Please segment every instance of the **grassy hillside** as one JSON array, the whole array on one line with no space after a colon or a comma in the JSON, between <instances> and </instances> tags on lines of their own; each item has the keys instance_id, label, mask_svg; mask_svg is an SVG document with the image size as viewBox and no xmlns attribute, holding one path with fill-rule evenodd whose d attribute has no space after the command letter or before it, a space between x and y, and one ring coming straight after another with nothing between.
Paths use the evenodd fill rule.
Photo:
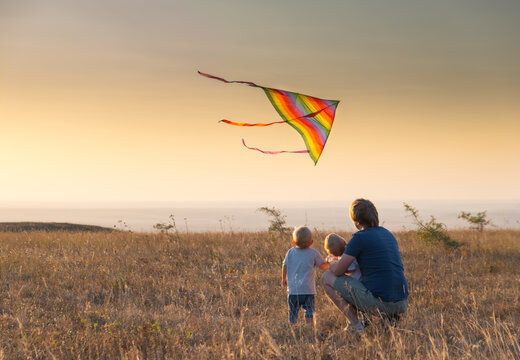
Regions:
<instances>
[{"instance_id":1,"label":"grassy hillside","mask_svg":"<svg viewBox=\"0 0 520 360\"><path fill-rule=\"evenodd\" d=\"M316 301L316 325L314 330L301 325L291 328L287 322L286 295L280 286L280 263L291 244L289 239L281 239L265 233L199 233L175 235L130 233L48 232L0 233L0 359L44 358L77 359L121 358L126 359L264 359L409 359L519 359L520 317L520 232L502 230L485 232L457 231L449 234L467 245L452 253L424 247L415 241L413 232L397 233L410 290L410 307L396 328L385 329L376 321L359 340L341 331L346 323L325 296L320 286ZM315 232L315 248L321 251L325 232Z\"/></svg>"},{"instance_id":2,"label":"grassy hillside","mask_svg":"<svg viewBox=\"0 0 520 360\"><path fill-rule=\"evenodd\" d=\"M99 226L91 225L87 225L66 223L44 222L0 222L0 232L11 232L34 231L58 231L79 232L83 231L92 232L110 232L114 229Z\"/></svg>"}]
</instances>

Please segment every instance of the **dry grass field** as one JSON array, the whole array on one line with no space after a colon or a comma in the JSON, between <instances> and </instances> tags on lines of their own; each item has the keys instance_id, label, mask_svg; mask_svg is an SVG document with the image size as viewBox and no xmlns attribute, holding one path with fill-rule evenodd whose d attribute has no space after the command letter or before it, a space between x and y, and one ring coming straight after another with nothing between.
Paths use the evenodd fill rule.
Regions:
<instances>
[{"instance_id":1,"label":"dry grass field","mask_svg":"<svg viewBox=\"0 0 520 360\"><path fill-rule=\"evenodd\" d=\"M174 236L123 232L101 233L44 232L0 233L0 359L318 359L520 359L520 231L491 230L481 233L470 231L453 231L449 234L466 245L451 253L423 246L414 239L414 232L397 233L410 290L410 308L395 328L387 328L376 319L360 339L342 332L345 322L326 297L320 285L316 301L316 326L308 329L303 323L292 329L287 322L286 295L280 286L280 265L291 241L265 233L197 233ZM323 253L322 240L327 233L316 231L314 247Z\"/></svg>"}]
</instances>

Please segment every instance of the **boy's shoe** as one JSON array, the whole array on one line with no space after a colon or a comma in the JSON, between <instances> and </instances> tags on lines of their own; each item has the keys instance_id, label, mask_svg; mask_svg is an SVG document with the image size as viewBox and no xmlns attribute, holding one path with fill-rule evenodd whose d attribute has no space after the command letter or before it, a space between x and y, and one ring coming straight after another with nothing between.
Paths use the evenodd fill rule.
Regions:
<instances>
[{"instance_id":1,"label":"boy's shoe","mask_svg":"<svg viewBox=\"0 0 520 360\"><path fill-rule=\"evenodd\" d=\"M344 329L345 332L351 333L355 335L361 336L364 332L364 327L362 323L360 322L356 324L350 324L346 327Z\"/></svg>"}]
</instances>

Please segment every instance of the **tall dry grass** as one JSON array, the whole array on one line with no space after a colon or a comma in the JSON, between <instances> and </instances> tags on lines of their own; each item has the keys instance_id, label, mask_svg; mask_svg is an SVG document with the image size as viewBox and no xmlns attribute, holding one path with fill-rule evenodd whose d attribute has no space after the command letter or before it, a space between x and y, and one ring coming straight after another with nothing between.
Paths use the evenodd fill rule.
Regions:
<instances>
[{"instance_id":1,"label":"tall dry grass","mask_svg":"<svg viewBox=\"0 0 520 360\"><path fill-rule=\"evenodd\" d=\"M520 359L518 342L520 335L520 231L497 230L480 233L469 231L449 232L456 239L466 244L454 253L424 247L415 241L413 232L397 233L410 290L410 309L395 328L387 328L375 320L360 339L342 332L345 322L320 289L316 301L316 324L314 330L301 324L292 329L287 322L286 295L280 287L280 264L291 242L263 233L236 233L232 234L196 233L169 237L165 234L36 232L28 233L0 233L0 359L278 359ZM315 247L322 252L324 232L315 232Z\"/></svg>"}]
</instances>

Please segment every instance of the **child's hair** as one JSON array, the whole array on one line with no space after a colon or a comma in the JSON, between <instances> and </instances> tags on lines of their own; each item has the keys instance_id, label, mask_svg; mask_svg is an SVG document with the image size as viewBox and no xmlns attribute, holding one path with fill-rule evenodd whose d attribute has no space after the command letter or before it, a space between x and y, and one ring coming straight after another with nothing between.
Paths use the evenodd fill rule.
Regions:
<instances>
[{"instance_id":1,"label":"child's hair","mask_svg":"<svg viewBox=\"0 0 520 360\"><path fill-rule=\"evenodd\" d=\"M303 249L308 248L312 243L312 235L311 231L308 227L304 226L300 226L295 228L292 235L293 235L293 244L297 247Z\"/></svg>"},{"instance_id":2,"label":"child's hair","mask_svg":"<svg viewBox=\"0 0 520 360\"><path fill-rule=\"evenodd\" d=\"M364 199L361 198L354 200L350 207L350 216L353 221L358 223L365 228L375 227L379 225L378 212L374 205L371 201Z\"/></svg>"},{"instance_id":3,"label":"child's hair","mask_svg":"<svg viewBox=\"0 0 520 360\"><path fill-rule=\"evenodd\" d=\"M334 233L330 233L325 239L324 246L327 252L332 255L336 256L340 256L344 253L346 245L346 243L345 239L338 235Z\"/></svg>"}]
</instances>

